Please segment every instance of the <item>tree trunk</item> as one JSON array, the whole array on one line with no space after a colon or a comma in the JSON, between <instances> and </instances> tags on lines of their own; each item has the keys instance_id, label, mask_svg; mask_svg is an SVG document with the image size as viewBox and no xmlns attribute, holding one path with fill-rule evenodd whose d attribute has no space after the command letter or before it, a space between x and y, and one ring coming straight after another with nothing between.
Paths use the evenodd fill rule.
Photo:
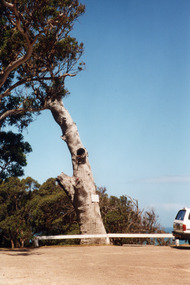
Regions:
<instances>
[{"instance_id":1,"label":"tree trunk","mask_svg":"<svg viewBox=\"0 0 190 285\"><path fill-rule=\"evenodd\" d=\"M21 239L21 248L24 248L25 239Z\"/></svg>"},{"instance_id":2,"label":"tree trunk","mask_svg":"<svg viewBox=\"0 0 190 285\"><path fill-rule=\"evenodd\" d=\"M60 174L57 179L59 183L71 200L75 208L80 228L81 234L106 234L105 227L104 227L100 212L99 203L97 200L96 189L90 165L88 159L88 155L87 151L82 144L78 131L76 124L73 121L69 113L64 106L61 98L57 98L53 100L50 99L48 103L48 107L51 111L54 118L61 128L62 132L62 139L66 142L68 147L71 154L73 170L73 176L71 177L63 173ZM90 244L90 243L94 244L95 243L103 244L108 243L107 238L102 238L100 239L94 239L82 240L82 243Z\"/></svg>"},{"instance_id":3,"label":"tree trunk","mask_svg":"<svg viewBox=\"0 0 190 285\"><path fill-rule=\"evenodd\" d=\"M14 242L11 238L11 248L14 249L15 247Z\"/></svg>"}]
</instances>

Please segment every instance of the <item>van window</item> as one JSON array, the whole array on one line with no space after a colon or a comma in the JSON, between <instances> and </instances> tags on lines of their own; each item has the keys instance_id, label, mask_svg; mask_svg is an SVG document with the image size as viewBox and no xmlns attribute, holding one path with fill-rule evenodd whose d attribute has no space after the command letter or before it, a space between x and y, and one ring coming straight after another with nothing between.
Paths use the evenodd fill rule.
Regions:
<instances>
[{"instance_id":1,"label":"van window","mask_svg":"<svg viewBox=\"0 0 190 285\"><path fill-rule=\"evenodd\" d=\"M178 220L184 220L184 215L185 217L186 210L180 210L177 215L175 219Z\"/></svg>"}]
</instances>

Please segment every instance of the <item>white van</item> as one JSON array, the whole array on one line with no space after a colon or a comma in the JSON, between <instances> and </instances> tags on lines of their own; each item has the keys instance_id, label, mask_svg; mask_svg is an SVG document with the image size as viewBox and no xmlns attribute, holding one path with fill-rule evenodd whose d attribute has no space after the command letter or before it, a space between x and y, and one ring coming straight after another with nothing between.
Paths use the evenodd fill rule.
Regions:
<instances>
[{"instance_id":1,"label":"white van","mask_svg":"<svg viewBox=\"0 0 190 285\"><path fill-rule=\"evenodd\" d=\"M176 239L183 240L187 240L189 243L190 245L190 208L182 208L184 209L180 209L177 214L173 224L173 232L172 232Z\"/></svg>"}]
</instances>

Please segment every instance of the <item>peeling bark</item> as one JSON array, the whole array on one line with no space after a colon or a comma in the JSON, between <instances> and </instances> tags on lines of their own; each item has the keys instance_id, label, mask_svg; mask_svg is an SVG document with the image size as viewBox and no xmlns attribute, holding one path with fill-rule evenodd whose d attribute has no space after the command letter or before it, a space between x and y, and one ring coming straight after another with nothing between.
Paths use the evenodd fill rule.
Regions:
<instances>
[{"instance_id":1,"label":"peeling bark","mask_svg":"<svg viewBox=\"0 0 190 285\"><path fill-rule=\"evenodd\" d=\"M71 154L73 170L73 176L71 177L63 173L59 174L61 175L57 177L57 180L61 186L70 198L75 208L77 215L78 220L80 227L81 234L104 234L106 233L101 216L100 212L99 203L92 200L95 194L96 196L96 189L91 169L88 158L88 153L81 142L77 127L73 121L69 113L64 106L61 98L57 98L53 100L51 99L47 102L48 109L50 109L55 120L61 128L62 132L62 139L66 142L68 147ZM95 239L83 240L83 243L99 243L103 244L107 243L106 239L102 238L103 239Z\"/></svg>"}]
</instances>

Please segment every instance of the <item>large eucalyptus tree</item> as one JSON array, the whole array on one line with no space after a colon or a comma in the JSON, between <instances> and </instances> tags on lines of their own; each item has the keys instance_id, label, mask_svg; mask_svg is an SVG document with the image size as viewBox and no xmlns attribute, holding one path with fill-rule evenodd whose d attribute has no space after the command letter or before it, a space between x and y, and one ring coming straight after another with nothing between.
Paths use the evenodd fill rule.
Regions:
<instances>
[{"instance_id":1,"label":"large eucalyptus tree","mask_svg":"<svg viewBox=\"0 0 190 285\"><path fill-rule=\"evenodd\" d=\"M76 210L82 234L105 234L105 229L101 217L98 200L96 198L96 189L91 169L88 158L88 153L81 141L76 124L73 121L69 113L64 106L63 99L67 92L65 85L65 78L75 76L79 71L83 69L83 62L78 62L83 52L83 44L78 42L71 34L74 23L80 15L84 13L85 7L76 0L8 0L10 1L0 0L0 28L1 32L0 41L0 121L1 128L7 124L17 124L21 129L27 126L33 120L33 116L44 110L50 110L54 119L60 126L62 133L62 138L66 143L71 155L74 176L70 177L62 172L57 178L59 183L70 198ZM102 239L98 241L104 243L106 239Z\"/></svg>"}]
</instances>

